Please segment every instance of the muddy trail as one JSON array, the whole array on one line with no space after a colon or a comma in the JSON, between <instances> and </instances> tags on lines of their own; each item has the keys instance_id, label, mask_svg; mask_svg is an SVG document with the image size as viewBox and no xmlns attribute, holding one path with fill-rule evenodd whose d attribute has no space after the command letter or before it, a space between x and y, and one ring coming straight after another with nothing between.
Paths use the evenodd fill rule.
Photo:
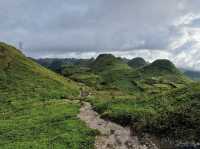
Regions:
<instances>
[{"instance_id":1,"label":"muddy trail","mask_svg":"<svg viewBox=\"0 0 200 149\"><path fill-rule=\"evenodd\" d=\"M96 149L157 149L157 148L149 139L144 145L143 143L142 145L137 136L134 136L131 132L130 128L126 128L112 122L104 120L105 119L100 118L99 114L93 110L90 104L86 102L84 102L80 110L80 114L77 116L86 123L90 128L98 130L100 133L100 135L96 137L95 145Z\"/></svg>"}]
</instances>

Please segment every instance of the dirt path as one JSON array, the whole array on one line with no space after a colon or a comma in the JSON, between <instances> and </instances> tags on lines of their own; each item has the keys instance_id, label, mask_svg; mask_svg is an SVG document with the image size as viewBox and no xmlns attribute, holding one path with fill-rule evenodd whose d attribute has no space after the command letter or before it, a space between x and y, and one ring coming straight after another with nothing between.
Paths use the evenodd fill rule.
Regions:
<instances>
[{"instance_id":1,"label":"dirt path","mask_svg":"<svg viewBox=\"0 0 200 149\"><path fill-rule=\"evenodd\" d=\"M86 123L90 128L99 130L101 134L101 135L96 137L96 140L95 145L96 149L148 149L153 147L148 147L145 145L141 145L137 137L131 135L131 132L129 128L125 128L112 122L106 121L100 118L100 116L94 111L89 103L85 102L84 101L83 105L80 110L80 114L77 116Z\"/></svg>"}]
</instances>

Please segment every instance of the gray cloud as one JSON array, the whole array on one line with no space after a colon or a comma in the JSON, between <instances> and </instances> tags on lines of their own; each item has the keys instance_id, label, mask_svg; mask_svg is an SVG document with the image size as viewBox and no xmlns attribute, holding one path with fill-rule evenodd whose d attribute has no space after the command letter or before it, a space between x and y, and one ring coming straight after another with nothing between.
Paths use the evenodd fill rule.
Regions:
<instances>
[{"instance_id":1,"label":"gray cloud","mask_svg":"<svg viewBox=\"0 0 200 149\"><path fill-rule=\"evenodd\" d=\"M23 51L29 56L38 57L88 57L95 56L100 53L108 52L127 57L141 56L151 60L159 58L168 58L175 62L178 66L191 68L200 70L200 21L200 11L198 6L200 6L200 1L196 0L153 0L149 1L145 0L73 0L19 0L15 1L11 0L0 1L0 40L13 44L17 46L19 41L23 41L24 45Z\"/></svg>"}]
</instances>

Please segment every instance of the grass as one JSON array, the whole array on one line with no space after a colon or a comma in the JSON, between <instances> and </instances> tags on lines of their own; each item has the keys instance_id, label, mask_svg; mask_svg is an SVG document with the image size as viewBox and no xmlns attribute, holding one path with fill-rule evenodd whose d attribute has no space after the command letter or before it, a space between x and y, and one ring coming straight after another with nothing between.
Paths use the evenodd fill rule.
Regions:
<instances>
[{"instance_id":1,"label":"grass","mask_svg":"<svg viewBox=\"0 0 200 149\"><path fill-rule=\"evenodd\" d=\"M82 66L81 62L77 65L78 64L65 65L62 69L61 74L74 80L85 84L97 90L102 90L109 89L113 90L113 89L125 92L127 94L147 94L151 95L158 94L161 92L165 92L175 88L178 88L187 85L187 83L192 82L188 78L183 75L174 65L174 64L167 60L158 60L150 64L146 63L143 59L139 58L134 59L129 62L134 63L134 68L130 67L123 59L117 58L110 54L101 54L93 61L90 64Z\"/></svg>"},{"instance_id":2,"label":"grass","mask_svg":"<svg viewBox=\"0 0 200 149\"><path fill-rule=\"evenodd\" d=\"M39 149L48 148L70 148L77 149L82 148L84 149L93 148L95 132L86 127L84 123L82 122L76 117L79 112L79 105L67 103L62 100L52 100L47 102L31 101L24 103L24 101L12 102L13 110L8 110L1 113L0 126L0 148L4 149L13 148L20 149L35 148Z\"/></svg>"},{"instance_id":3,"label":"grass","mask_svg":"<svg viewBox=\"0 0 200 149\"><path fill-rule=\"evenodd\" d=\"M111 54L102 54L98 56L96 60L92 63L91 67L94 72L102 74L100 73L104 72L103 73L107 71L114 70L120 70L124 69L122 70L132 69L127 65L129 64L124 63L122 59L118 58L117 58Z\"/></svg>"},{"instance_id":4,"label":"grass","mask_svg":"<svg viewBox=\"0 0 200 149\"><path fill-rule=\"evenodd\" d=\"M100 93L95 96L86 99L94 105L94 109L100 113L102 117L106 118L123 125L128 125L132 127L134 131L138 133L147 132L156 135L160 137L169 137L174 140L195 141L199 141L200 127L200 110L199 112L200 106L200 83L191 83L190 86L186 86L153 96L128 96L124 95L122 96L112 96L104 93Z\"/></svg>"},{"instance_id":5,"label":"grass","mask_svg":"<svg viewBox=\"0 0 200 149\"><path fill-rule=\"evenodd\" d=\"M97 89L96 93L86 99L88 101L92 104L95 110L100 113L102 117L109 119L117 123L130 126L134 132L139 134L145 132L147 132L157 136L160 138L165 137L176 140L193 141L199 141L200 135L200 110L200 83L195 83L181 73L175 66L175 65L168 60L157 60L150 64L138 61L134 62L134 68L129 67L122 59L114 57L113 55L108 54L104 54L99 56L96 60L92 62L92 65L86 66L89 68L83 72L77 65L73 74L70 74L70 77L77 81L89 84Z\"/></svg>"},{"instance_id":6,"label":"grass","mask_svg":"<svg viewBox=\"0 0 200 149\"><path fill-rule=\"evenodd\" d=\"M5 149L14 149L12 148L20 149L35 148L39 149L52 148L57 149L55 148L87 149L94 148L95 132L87 127L84 123L77 118L79 111L80 105L67 103L62 99L66 98L71 99L78 97L80 85L70 80L56 74L48 70L28 59L19 51L15 48L0 42L0 105L0 148Z\"/></svg>"}]
</instances>

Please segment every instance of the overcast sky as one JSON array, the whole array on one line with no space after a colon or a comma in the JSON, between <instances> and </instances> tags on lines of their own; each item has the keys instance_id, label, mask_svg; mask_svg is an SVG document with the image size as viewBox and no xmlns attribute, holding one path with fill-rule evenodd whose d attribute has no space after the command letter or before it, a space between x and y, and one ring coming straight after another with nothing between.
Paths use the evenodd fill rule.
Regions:
<instances>
[{"instance_id":1,"label":"overcast sky","mask_svg":"<svg viewBox=\"0 0 200 149\"><path fill-rule=\"evenodd\" d=\"M172 60L177 66L200 70L200 0L0 0L0 41L6 42L18 46L19 41L23 41L23 52L28 56L37 57L72 57L83 58L94 57L101 53L112 53L118 56L130 58L140 56L150 61L160 58L166 58Z\"/></svg>"}]
</instances>

